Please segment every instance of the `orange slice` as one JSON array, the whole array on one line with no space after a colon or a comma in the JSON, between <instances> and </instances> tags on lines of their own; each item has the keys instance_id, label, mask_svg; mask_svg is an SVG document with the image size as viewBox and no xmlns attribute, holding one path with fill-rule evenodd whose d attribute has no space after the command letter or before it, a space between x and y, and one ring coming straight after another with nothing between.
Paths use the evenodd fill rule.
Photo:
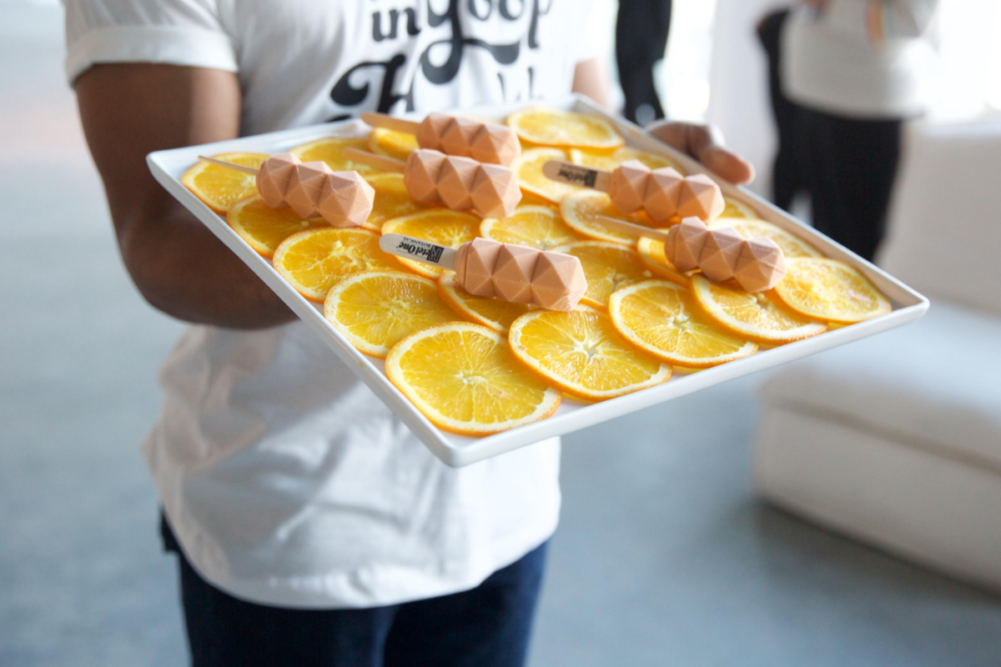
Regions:
<instances>
[{"instance_id":1,"label":"orange slice","mask_svg":"<svg viewBox=\"0 0 1001 667\"><path fill-rule=\"evenodd\" d=\"M413 151L419 148L416 137L412 134L393 131L385 128L374 128L369 138L368 144L369 150L375 153L401 160L406 160Z\"/></svg>"},{"instance_id":2,"label":"orange slice","mask_svg":"<svg viewBox=\"0 0 1001 667\"><path fill-rule=\"evenodd\" d=\"M567 155L564 151L554 148L534 148L526 150L512 162L511 168L518 177L520 186L523 191L540 197L544 200L559 203L566 196L579 190L579 187L551 180L542 174L542 168L545 163L551 160L567 160Z\"/></svg>"},{"instance_id":3,"label":"orange slice","mask_svg":"<svg viewBox=\"0 0 1001 667\"><path fill-rule=\"evenodd\" d=\"M306 220L299 217L291 208L273 209L267 206L260 196L253 196L236 203L227 214L227 221L231 228L258 253L267 258L272 257L280 243L293 234L304 230L329 228L329 224L321 218Z\"/></svg>"},{"instance_id":4,"label":"orange slice","mask_svg":"<svg viewBox=\"0 0 1001 667\"><path fill-rule=\"evenodd\" d=\"M710 367L748 356L757 351L757 344L729 335L720 329L699 308L689 290L671 282L652 280L625 287L613 293L609 301L609 314L616 329L630 342L653 356L671 364L689 367Z\"/></svg>"},{"instance_id":5,"label":"orange slice","mask_svg":"<svg viewBox=\"0 0 1001 667\"><path fill-rule=\"evenodd\" d=\"M551 247L582 239L563 220L558 213L551 208L542 206L520 206L507 218L487 218L482 221L480 227L480 235L499 242L523 245L547 251Z\"/></svg>"},{"instance_id":6,"label":"orange slice","mask_svg":"<svg viewBox=\"0 0 1001 667\"><path fill-rule=\"evenodd\" d=\"M358 351L380 358L385 358L391 347L405 337L424 328L456 320L454 313L440 298L434 282L426 278L396 271L372 271L357 274L344 279L331 289L324 302L324 316Z\"/></svg>"},{"instance_id":7,"label":"orange slice","mask_svg":"<svg viewBox=\"0 0 1001 667\"><path fill-rule=\"evenodd\" d=\"M606 152L598 152L572 148L569 152L571 161L576 164L608 171L612 171L624 162L631 160L638 160L652 169L671 167L679 171L683 176L686 172L678 162L667 156L638 149L628 146L623 146L610 155Z\"/></svg>"},{"instance_id":8,"label":"orange slice","mask_svg":"<svg viewBox=\"0 0 1001 667\"><path fill-rule=\"evenodd\" d=\"M688 276L677 270L671 262L667 259L664 248L664 242L645 237L638 240L637 251L641 260L648 269L657 276L664 278L684 287L690 287L690 282Z\"/></svg>"},{"instance_id":9,"label":"orange slice","mask_svg":"<svg viewBox=\"0 0 1001 667\"><path fill-rule=\"evenodd\" d=\"M646 224L640 217L623 214L615 207L606 193L593 190L581 190L568 196L562 201L560 209L564 220L575 232L586 237L603 241L628 245L635 245L637 241L636 237L611 230L597 219L600 215L637 224Z\"/></svg>"},{"instance_id":10,"label":"orange slice","mask_svg":"<svg viewBox=\"0 0 1001 667\"><path fill-rule=\"evenodd\" d=\"M751 205L739 199L728 196L724 196L725 206L724 210L719 217L724 218L735 218L758 219L759 215Z\"/></svg>"},{"instance_id":11,"label":"orange slice","mask_svg":"<svg viewBox=\"0 0 1001 667\"><path fill-rule=\"evenodd\" d=\"M570 162L592 168L608 171L612 171L621 164L614 156L604 152L599 152L584 150L572 147L569 151Z\"/></svg>"},{"instance_id":12,"label":"orange slice","mask_svg":"<svg viewBox=\"0 0 1001 667\"><path fill-rule=\"evenodd\" d=\"M827 330L827 325L793 312L782 306L772 291L754 294L713 283L700 274L692 276L692 291L699 306L719 325L737 336L766 345L779 345L817 335Z\"/></svg>"},{"instance_id":13,"label":"orange slice","mask_svg":"<svg viewBox=\"0 0 1001 667\"><path fill-rule=\"evenodd\" d=\"M619 288L652 278L653 274L646 268L635 250L617 244L594 241L581 241L555 247L553 251L566 253L579 257L588 285L581 302L591 306L602 308L607 306L610 295Z\"/></svg>"},{"instance_id":14,"label":"orange slice","mask_svg":"<svg viewBox=\"0 0 1001 667\"><path fill-rule=\"evenodd\" d=\"M290 151L304 162L317 161L323 161L334 171L356 171L360 174L380 173L381 170L351 160L344 156L344 151L349 148L358 150L367 151L369 147L367 139L345 137L327 137L295 147Z\"/></svg>"},{"instance_id":15,"label":"orange slice","mask_svg":"<svg viewBox=\"0 0 1001 667\"><path fill-rule=\"evenodd\" d=\"M548 146L585 148L607 150L618 148L624 144L624 140L609 121L597 116L557 110L545 107L534 107L515 113L508 117L507 124L515 130L521 139L532 144Z\"/></svg>"},{"instance_id":16,"label":"orange slice","mask_svg":"<svg viewBox=\"0 0 1001 667\"><path fill-rule=\"evenodd\" d=\"M327 228L299 232L288 238L279 245L272 260L275 269L296 291L309 300L322 302L331 288L346 277L363 272L377 270L401 270L394 257L382 251L378 246L379 235L370 230Z\"/></svg>"},{"instance_id":17,"label":"orange slice","mask_svg":"<svg viewBox=\"0 0 1001 667\"><path fill-rule=\"evenodd\" d=\"M620 396L669 381L671 374L670 367L632 347L615 329L609 315L590 308L578 306L574 311L566 312L539 310L529 312L515 320L509 332L509 342L516 357L534 371L573 396L589 401L599 401Z\"/></svg>"},{"instance_id":18,"label":"orange slice","mask_svg":"<svg viewBox=\"0 0 1001 667\"><path fill-rule=\"evenodd\" d=\"M773 224L764 221L738 218L719 218L709 226L713 228L722 227L728 227L732 228L746 238L765 237L774 241L782 250L785 258L804 257L822 257L821 253L804 241Z\"/></svg>"},{"instance_id":19,"label":"orange slice","mask_svg":"<svg viewBox=\"0 0 1001 667\"><path fill-rule=\"evenodd\" d=\"M853 267L837 260L821 258L795 258L787 261L787 273L775 288L777 295L790 308L805 315L830 322L855 323L889 313L892 309L890 302L866 277Z\"/></svg>"},{"instance_id":20,"label":"orange slice","mask_svg":"<svg viewBox=\"0 0 1001 667\"><path fill-rule=\"evenodd\" d=\"M480 219L470 214L444 209L431 209L417 213L392 219L383 223L383 233L394 233L406 235L448 247L455 248L476 238L479 230ZM443 273L443 268L418 262L410 259L397 257L395 259L411 270L425 277L436 279Z\"/></svg>"},{"instance_id":21,"label":"orange slice","mask_svg":"<svg viewBox=\"0 0 1001 667\"><path fill-rule=\"evenodd\" d=\"M643 163L651 169L656 169L665 167L669 167L673 168L683 175L686 175L686 171L679 162L668 156L638 149L628 146L624 146L615 151L613 157L619 164L631 160L638 160Z\"/></svg>"},{"instance_id":22,"label":"orange slice","mask_svg":"<svg viewBox=\"0 0 1001 667\"><path fill-rule=\"evenodd\" d=\"M257 194L256 176L237 170L209 163L201 160L183 174L181 182L204 203L217 213L225 214L239 201ZM257 168L270 156L266 154L252 153L224 153L213 156L218 159L246 166Z\"/></svg>"},{"instance_id":23,"label":"orange slice","mask_svg":"<svg viewBox=\"0 0 1001 667\"><path fill-rule=\"evenodd\" d=\"M373 208L371 213L363 226L374 231L381 231L383 223L387 220L412 214L430 208L430 205L416 201L409 194L404 184L403 174L393 173L365 174L366 181L375 189L375 196Z\"/></svg>"},{"instance_id":24,"label":"orange slice","mask_svg":"<svg viewBox=\"0 0 1001 667\"><path fill-rule=\"evenodd\" d=\"M482 297L471 295L458 286L455 280L455 274L447 270L438 280L438 288L440 296L457 313L470 322L480 324L502 334L506 334L512 322L530 309L529 305L508 302L498 298Z\"/></svg>"},{"instance_id":25,"label":"orange slice","mask_svg":"<svg viewBox=\"0 0 1001 667\"><path fill-rule=\"evenodd\" d=\"M499 334L479 325L455 322L425 329L406 337L393 347L386 360L386 376L430 421L443 430L463 435L483 436L507 430L547 418L555 412L561 400L560 393L520 367L512 356L507 343Z\"/></svg>"}]
</instances>

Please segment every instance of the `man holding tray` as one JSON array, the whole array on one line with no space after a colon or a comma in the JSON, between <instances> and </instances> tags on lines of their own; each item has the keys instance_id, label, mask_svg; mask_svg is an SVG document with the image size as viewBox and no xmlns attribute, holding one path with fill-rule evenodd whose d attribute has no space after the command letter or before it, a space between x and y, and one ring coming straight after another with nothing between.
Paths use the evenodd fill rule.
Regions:
<instances>
[{"instance_id":1,"label":"man holding tray","mask_svg":"<svg viewBox=\"0 0 1001 667\"><path fill-rule=\"evenodd\" d=\"M523 665L549 538L558 524L559 441L554 439L456 471L441 464L242 262L154 181L143 162L148 152L357 116L361 111L419 111L559 98L576 89L601 101L605 94L598 61L587 49L587 0L450 0L356 0L66 0L69 73L92 154L102 176L124 264L144 298L161 311L192 324L163 367L164 410L143 446L164 508L164 543L180 558L182 598L193 665L452 665ZM750 180L750 166L718 146L708 128L670 123L652 131L732 181Z\"/></svg>"}]
</instances>

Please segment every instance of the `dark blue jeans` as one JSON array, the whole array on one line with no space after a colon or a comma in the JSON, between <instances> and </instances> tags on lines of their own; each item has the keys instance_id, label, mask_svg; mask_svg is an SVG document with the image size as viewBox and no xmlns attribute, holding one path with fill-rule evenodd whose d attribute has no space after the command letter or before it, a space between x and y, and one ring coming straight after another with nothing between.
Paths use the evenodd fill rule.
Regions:
<instances>
[{"instance_id":1,"label":"dark blue jeans","mask_svg":"<svg viewBox=\"0 0 1001 667\"><path fill-rule=\"evenodd\" d=\"M321 667L520 667L525 663L533 619L545 564L547 543L539 547L515 563L494 573L476 589L441 597L390 606L365 609L307 610L264 606L236 599L205 581L192 569L165 520L160 520L165 549L178 554L183 607L193 667L264 666Z\"/></svg>"}]
</instances>

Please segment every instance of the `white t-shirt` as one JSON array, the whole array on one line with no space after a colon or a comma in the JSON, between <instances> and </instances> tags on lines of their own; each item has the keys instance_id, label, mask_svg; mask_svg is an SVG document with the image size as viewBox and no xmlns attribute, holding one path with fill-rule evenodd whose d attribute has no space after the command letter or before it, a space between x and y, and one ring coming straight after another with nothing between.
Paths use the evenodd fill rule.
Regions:
<instances>
[{"instance_id":1,"label":"white t-shirt","mask_svg":"<svg viewBox=\"0 0 1001 667\"><path fill-rule=\"evenodd\" d=\"M236 596L273 605L309 608L370 607L441 595L471 588L548 539L556 528L560 508L558 438L455 471L440 463L304 325L296 323L253 333L192 325L167 359L160 378L166 393L161 416L143 446L170 523L191 563L207 580ZM575 63L590 56L593 43L584 37L589 0L65 0L68 44L67 73L71 81L96 62L156 62L237 71L243 94L242 133L252 134L326 121L370 110L419 110L534 100L569 94Z\"/></svg>"},{"instance_id":2,"label":"white t-shirt","mask_svg":"<svg viewBox=\"0 0 1001 667\"><path fill-rule=\"evenodd\" d=\"M818 13L804 5L794 10L783 32L782 84L784 93L792 100L802 105L837 115L861 119L904 118L920 114L926 106L921 77L922 64L927 62L924 51L930 48L924 37L939 0L891 0L875 3L871 0L829 0L824 12ZM870 19L870 13L877 7L882 9L875 25Z\"/></svg>"}]
</instances>

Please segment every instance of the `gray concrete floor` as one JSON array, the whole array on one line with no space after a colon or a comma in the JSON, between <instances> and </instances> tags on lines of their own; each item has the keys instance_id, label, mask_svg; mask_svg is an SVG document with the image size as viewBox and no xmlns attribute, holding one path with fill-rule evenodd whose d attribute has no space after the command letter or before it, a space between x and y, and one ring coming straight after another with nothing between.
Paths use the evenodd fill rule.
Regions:
<instances>
[{"instance_id":1,"label":"gray concrete floor","mask_svg":"<svg viewBox=\"0 0 1001 667\"><path fill-rule=\"evenodd\" d=\"M186 663L173 561L160 553L155 530L156 498L137 448L157 409L156 369L180 327L143 304L118 262L98 179L86 153L70 93L61 80L61 12L57 7L0 1L0 335L0 665L7 667L63 665L143 666ZM752 379L732 383L566 438L563 479L565 502L562 527L554 539L531 661L532 667L612 665L1001 666L1001 600L931 574L812 527L755 502L749 483L749 446L756 414Z\"/></svg>"}]
</instances>

